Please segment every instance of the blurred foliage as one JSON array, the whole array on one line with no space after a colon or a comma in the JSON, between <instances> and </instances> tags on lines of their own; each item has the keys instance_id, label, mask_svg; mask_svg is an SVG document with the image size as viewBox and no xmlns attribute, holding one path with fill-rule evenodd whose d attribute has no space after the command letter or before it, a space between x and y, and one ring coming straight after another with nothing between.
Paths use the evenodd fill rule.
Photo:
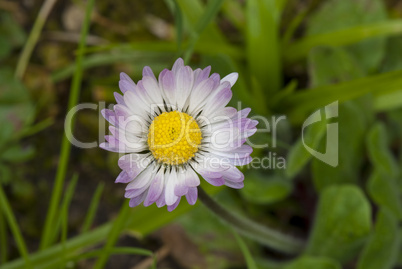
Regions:
<instances>
[{"instance_id":1,"label":"blurred foliage","mask_svg":"<svg viewBox=\"0 0 402 269\"><path fill-rule=\"evenodd\" d=\"M6 195L1 195L0 216L0 268L88 268L94 265L92 258L97 259L97 267L124 268L113 264L115 254L126 254L117 261L139 254L151 266L155 256L162 268L188 268L173 251L160 259L160 254L166 244L160 234L161 228L176 220L186 231L180 235L197 245L190 253L203 257L209 268L339 269L388 269L401 267L402 174L400 167L402 163L402 7L398 1L384 0L324 1L244 0L207 1L195 0L133 1L97 0L91 16L90 29L82 60L82 66L76 64L78 33L84 23L85 1L77 0L57 3L46 23L31 59L22 81L14 77L15 65L41 4L37 1L0 1L0 184ZM210 187L203 183L204 188L229 210L306 241L306 246L299 255L290 257L233 233L230 227L217 219L203 206L189 206L184 200L171 214L154 206L128 209L127 203L123 203L122 185L112 186L113 178L120 172L116 165L119 155L93 149L83 150L72 148L70 158L58 158L72 76L82 68L83 81L79 102L100 102L113 103L119 72L125 72L140 80L142 66L151 66L155 74L170 66L176 57L184 57L193 68L209 66L222 76L235 71L241 75L233 90L232 106L252 107L252 115L269 119L273 116L285 115L286 119L277 124L277 129L257 133L250 141L270 146L254 149L253 158L269 157L269 169L241 168L245 175L245 188L237 190ZM54 206L57 210L50 235L51 247L37 250L45 212L54 182L55 166L65 167L67 178L74 175ZM98 111L89 110L78 113L74 134L80 139L94 142L103 131ZM326 150L327 125L337 123L339 131L339 166L333 167L317 159L306 150L306 145L322 153ZM322 119L300 131L305 118L320 109ZM326 119L324 107L334 102L339 102L338 117ZM120 240L127 233L139 246L121 246ZM277 168L279 157L286 158L286 169ZM105 241L103 249L92 249ZM268 128L260 121L259 129ZM26 244L30 254L23 252ZM179 244L189 244L184 238Z\"/></svg>"}]
</instances>

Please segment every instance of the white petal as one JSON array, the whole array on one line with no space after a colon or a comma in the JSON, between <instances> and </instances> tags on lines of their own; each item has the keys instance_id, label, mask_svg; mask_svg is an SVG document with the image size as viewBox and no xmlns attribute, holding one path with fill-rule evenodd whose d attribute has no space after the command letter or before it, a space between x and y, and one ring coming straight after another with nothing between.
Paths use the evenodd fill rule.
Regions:
<instances>
[{"instance_id":1,"label":"white petal","mask_svg":"<svg viewBox=\"0 0 402 269\"><path fill-rule=\"evenodd\" d=\"M192 89L194 81L194 75L192 70L189 66L185 66L185 67L180 68L176 74L176 89L177 105L179 109L183 108L185 103L187 100L189 94Z\"/></svg>"},{"instance_id":2,"label":"white petal","mask_svg":"<svg viewBox=\"0 0 402 269\"><path fill-rule=\"evenodd\" d=\"M232 87L233 87L233 86L236 82L238 78L238 73L236 72L234 72L228 75L223 78L222 78L221 82L223 82L228 81Z\"/></svg>"},{"instance_id":3,"label":"white petal","mask_svg":"<svg viewBox=\"0 0 402 269\"><path fill-rule=\"evenodd\" d=\"M173 205L176 202L179 197L175 195L174 191L175 189L175 187L178 183L178 176L176 171L175 170L173 168L171 172L166 174L166 179L165 197L166 205L171 206L169 205Z\"/></svg>"},{"instance_id":4,"label":"white petal","mask_svg":"<svg viewBox=\"0 0 402 269\"><path fill-rule=\"evenodd\" d=\"M131 183L127 185L126 190L135 189L139 189L145 186L152 181L155 176L156 172L156 168L154 163L152 164L151 164L138 175Z\"/></svg>"}]
</instances>

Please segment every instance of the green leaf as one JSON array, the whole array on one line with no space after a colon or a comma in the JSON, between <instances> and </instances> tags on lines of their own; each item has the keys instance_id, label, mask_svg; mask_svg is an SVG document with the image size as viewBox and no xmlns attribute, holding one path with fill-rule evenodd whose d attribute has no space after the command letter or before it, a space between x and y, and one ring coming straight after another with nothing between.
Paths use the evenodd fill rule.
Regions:
<instances>
[{"instance_id":1,"label":"green leaf","mask_svg":"<svg viewBox=\"0 0 402 269\"><path fill-rule=\"evenodd\" d=\"M26 38L24 30L21 27L13 18L11 14L0 11L0 60L6 58L11 52L13 48L17 46L21 46L24 42Z\"/></svg>"},{"instance_id":2,"label":"green leaf","mask_svg":"<svg viewBox=\"0 0 402 269\"><path fill-rule=\"evenodd\" d=\"M1 159L5 161L12 162L22 162L27 160L33 157L35 153L35 151L33 147L24 148L19 145L15 145L11 147L10 147L3 152L0 156Z\"/></svg>"},{"instance_id":3,"label":"green leaf","mask_svg":"<svg viewBox=\"0 0 402 269\"><path fill-rule=\"evenodd\" d=\"M393 178L388 175L379 173L375 171L370 177L367 183L368 192L371 198L376 204L389 209L396 216L400 219L402 219L402 202L400 198L400 194L397 181Z\"/></svg>"},{"instance_id":4,"label":"green leaf","mask_svg":"<svg viewBox=\"0 0 402 269\"><path fill-rule=\"evenodd\" d=\"M398 219L394 217L392 213L385 209L382 209L378 214L374 232L364 249L360 257L357 265L357 269L392 269L396 264L400 243L400 236L398 224Z\"/></svg>"},{"instance_id":5,"label":"green leaf","mask_svg":"<svg viewBox=\"0 0 402 269\"><path fill-rule=\"evenodd\" d=\"M385 6L382 0L362 0L346 1L330 0L323 3L317 11L311 15L308 21L307 32L308 36L312 35L323 34L343 29L354 26L362 26L374 23L380 23L386 21L387 17ZM348 52L351 52L357 63L359 63L363 70L367 71L374 70L377 68L385 53L385 38L383 37L373 39L364 41L348 46Z\"/></svg>"},{"instance_id":6,"label":"green leaf","mask_svg":"<svg viewBox=\"0 0 402 269\"><path fill-rule=\"evenodd\" d=\"M402 47L402 37L400 36L394 36L387 39L386 52L386 53L381 70L383 72L398 70L402 69L402 56L400 52L400 48Z\"/></svg>"},{"instance_id":7,"label":"green leaf","mask_svg":"<svg viewBox=\"0 0 402 269\"><path fill-rule=\"evenodd\" d=\"M246 20L247 26L246 35L247 57L250 75L256 78L260 87L262 87L268 95L277 92L281 87L282 81L280 51L278 36L278 25L277 21L278 11L274 0L250 0L246 2Z\"/></svg>"},{"instance_id":8,"label":"green leaf","mask_svg":"<svg viewBox=\"0 0 402 269\"><path fill-rule=\"evenodd\" d=\"M8 125L6 133L9 134L11 133L14 134L24 128L29 121L34 111L32 103L30 101L29 95L27 90L22 82L14 78L13 74L11 70L7 68L0 68L0 123L2 124L2 128L4 128L4 125ZM1 131L0 137L4 138L3 135L7 135Z\"/></svg>"},{"instance_id":9,"label":"green leaf","mask_svg":"<svg viewBox=\"0 0 402 269\"><path fill-rule=\"evenodd\" d=\"M370 129L366 139L366 143L368 150L370 160L376 170L390 178L395 178L399 172L398 165L394 157L389 148L388 143L387 131L385 127L382 123L379 122Z\"/></svg>"},{"instance_id":10,"label":"green leaf","mask_svg":"<svg viewBox=\"0 0 402 269\"><path fill-rule=\"evenodd\" d=\"M255 172L250 172L245 175L245 186L240 191L243 197L247 200L253 203L260 204L269 204L280 201L286 198L292 191L293 187L291 183L285 179L275 175L269 176L264 176ZM271 162L273 161L271 158Z\"/></svg>"},{"instance_id":11,"label":"green leaf","mask_svg":"<svg viewBox=\"0 0 402 269\"><path fill-rule=\"evenodd\" d=\"M327 257L316 257L304 256L300 258L299 258L288 265L287 265L282 269L340 269L342 268L340 264L335 260L331 259Z\"/></svg>"},{"instance_id":12,"label":"green leaf","mask_svg":"<svg viewBox=\"0 0 402 269\"><path fill-rule=\"evenodd\" d=\"M10 167L1 163L0 164L0 185L6 185L11 182L12 176L12 172Z\"/></svg>"},{"instance_id":13,"label":"green leaf","mask_svg":"<svg viewBox=\"0 0 402 269\"><path fill-rule=\"evenodd\" d=\"M10 13L5 13L1 12L0 15L0 35L6 37L10 43L14 47L22 46L26 40L26 34L24 30L21 26L13 17Z\"/></svg>"},{"instance_id":14,"label":"green leaf","mask_svg":"<svg viewBox=\"0 0 402 269\"><path fill-rule=\"evenodd\" d=\"M361 69L356 60L345 50L341 48L325 47L318 47L313 49L310 53L308 58L309 66L309 72L312 86L317 86L336 83L358 78L363 77L364 73Z\"/></svg>"},{"instance_id":15,"label":"green leaf","mask_svg":"<svg viewBox=\"0 0 402 269\"><path fill-rule=\"evenodd\" d=\"M371 228L371 210L370 205L363 193L358 187L349 185L327 187L320 196L315 222L306 250L306 255L319 256L326 256L343 262L348 260L356 255L360 250L366 240Z\"/></svg>"},{"instance_id":16,"label":"green leaf","mask_svg":"<svg viewBox=\"0 0 402 269\"><path fill-rule=\"evenodd\" d=\"M397 91L380 95L375 96L374 103L374 107L376 111L381 112L385 111L394 110L402 107L402 90L397 90Z\"/></svg>"},{"instance_id":17,"label":"green leaf","mask_svg":"<svg viewBox=\"0 0 402 269\"><path fill-rule=\"evenodd\" d=\"M247 267L249 269L257 269L257 266L246 244L241 237L241 235L240 237L234 229L233 232L233 233L240 248L246 261Z\"/></svg>"},{"instance_id":18,"label":"green leaf","mask_svg":"<svg viewBox=\"0 0 402 269\"><path fill-rule=\"evenodd\" d=\"M5 58L10 54L12 50L12 46L9 41L5 36L0 35L0 60L1 60Z\"/></svg>"},{"instance_id":19,"label":"green leaf","mask_svg":"<svg viewBox=\"0 0 402 269\"><path fill-rule=\"evenodd\" d=\"M338 128L338 165L333 167L322 161L314 158L312 164L312 169L313 179L316 189L320 191L330 185L345 183L356 183L359 177L359 168L361 164L363 156L364 137L367 126L366 120L363 113L367 113L354 103L348 102L339 106L339 115L337 119L339 127ZM321 146L317 151L324 153L326 152L325 146L328 138L321 140ZM336 141L328 141L328 145L332 145Z\"/></svg>"}]
</instances>

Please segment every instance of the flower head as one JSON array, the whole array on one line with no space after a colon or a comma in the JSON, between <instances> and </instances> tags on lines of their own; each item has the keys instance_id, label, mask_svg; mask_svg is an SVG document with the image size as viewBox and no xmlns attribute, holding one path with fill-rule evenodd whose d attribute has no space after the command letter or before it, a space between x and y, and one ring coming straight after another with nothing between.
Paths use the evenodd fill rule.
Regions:
<instances>
[{"instance_id":1,"label":"flower head","mask_svg":"<svg viewBox=\"0 0 402 269\"><path fill-rule=\"evenodd\" d=\"M210 68L192 70L189 66L184 65L183 60L179 58L173 66L172 70L164 69L157 80L149 66L143 69L143 77L136 85L127 74L121 73L119 85L123 95L115 93L117 103L112 110L104 109L101 114L109 121L111 134L105 137L107 142L101 144L100 148L125 154L117 161L122 170L115 182L127 183L125 197L130 199L130 206L134 207L142 203L146 206L156 203L159 208L167 204L169 212L176 208L182 196L186 196L189 205L197 201L197 187L200 183L199 175L214 186L226 185L233 188L242 188L244 177L236 166L248 164L251 160L252 148L245 144L247 138L255 133L258 122L247 118L250 108L238 111L234 108L226 106L232 97L231 89L239 74L233 73L221 79L217 73L210 75Z\"/></svg>"}]
</instances>

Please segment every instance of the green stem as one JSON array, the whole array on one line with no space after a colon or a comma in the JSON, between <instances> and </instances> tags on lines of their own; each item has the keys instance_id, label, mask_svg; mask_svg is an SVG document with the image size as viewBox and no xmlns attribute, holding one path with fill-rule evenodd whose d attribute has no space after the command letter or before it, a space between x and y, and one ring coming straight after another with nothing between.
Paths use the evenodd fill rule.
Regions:
<instances>
[{"instance_id":1,"label":"green stem","mask_svg":"<svg viewBox=\"0 0 402 269\"><path fill-rule=\"evenodd\" d=\"M98 208L102 193L103 193L104 185L105 185L103 182L98 185L94 195L93 196L88 210L84 221L82 227L81 233L85 233L90 230L92 224L95 217L96 212Z\"/></svg>"},{"instance_id":2,"label":"green stem","mask_svg":"<svg viewBox=\"0 0 402 269\"><path fill-rule=\"evenodd\" d=\"M7 263L8 249L7 238L8 240L7 232L7 228L6 224L4 220L4 216L2 212L0 210L0 264Z\"/></svg>"},{"instance_id":3,"label":"green stem","mask_svg":"<svg viewBox=\"0 0 402 269\"><path fill-rule=\"evenodd\" d=\"M217 0L213 1L209 1L203 15L201 17L195 26L195 28L190 38L189 44L183 56L186 65L189 61L193 53L195 47L201 34L209 24L216 16L222 5L224 1L222 0Z\"/></svg>"},{"instance_id":4,"label":"green stem","mask_svg":"<svg viewBox=\"0 0 402 269\"><path fill-rule=\"evenodd\" d=\"M256 223L249 219L240 216L227 210L218 203L216 203L200 186L198 189L198 196L204 205L218 217L225 222L230 225L240 233L273 249L290 254L298 254L304 249L304 242L287 235L282 234L274 230Z\"/></svg>"},{"instance_id":5,"label":"green stem","mask_svg":"<svg viewBox=\"0 0 402 269\"><path fill-rule=\"evenodd\" d=\"M23 257L25 261L25 266L28 268L32 268L31 263L28 255L28 251L21 232L19 228L16 220L6 196L1 185L0 186L0 207L2 210L12 232L18 248L21 255Z\"/></svg>"},{"instance_id":6,"label":"green stem","mask_svg":"<svg viewBox=\"0 0 402 269\"><path fill-rule=\"evenodd\" d=\"M43 249L47 247L51 244L52 232L56 217L62 192L70 154L71 144L67 136L64 134L61 147L61 155L55 181L49 208L44 227L40 248ZM78 102L82 77L82 66L83 56L86 44L86 38L88 34L90 21L90 17L94 4L94 0L90 0L87 5L85 17L83 24L76 62L76 67L71 86L68 105L68 111L75 108L75 107ZM71 121L71 129L74 125L74 117Z\"/></svg>"},{"instance_id":7,"label":"green stem","mask_svg":"<svg viewBox=\"0 0 402 269\"><path fill-rule=\"evenodd\" d=\"M126 200L123 204L118 217L115 221L107 237L107 240L103 249L103 253L99 258L96 263L94 267L96 269L100 269L105 267L105 265L109 258L111 250L112 250L125 226L126 221L130 214L129 200Z\"/></svg>"},{"instance_id":8,"label":"green stem","mask_svg":"<svg viewBox=\"0 0 402 269\"><path fill-rule=\"evenodd\" d=\"M34 48L39 38L40 34L49 14L57 0L46 0L42 6L36 19L27 41L23 49L17 64L15 75L18 79L22 78L24 74L30 58Z\"/></svg>"}]
</instances>

